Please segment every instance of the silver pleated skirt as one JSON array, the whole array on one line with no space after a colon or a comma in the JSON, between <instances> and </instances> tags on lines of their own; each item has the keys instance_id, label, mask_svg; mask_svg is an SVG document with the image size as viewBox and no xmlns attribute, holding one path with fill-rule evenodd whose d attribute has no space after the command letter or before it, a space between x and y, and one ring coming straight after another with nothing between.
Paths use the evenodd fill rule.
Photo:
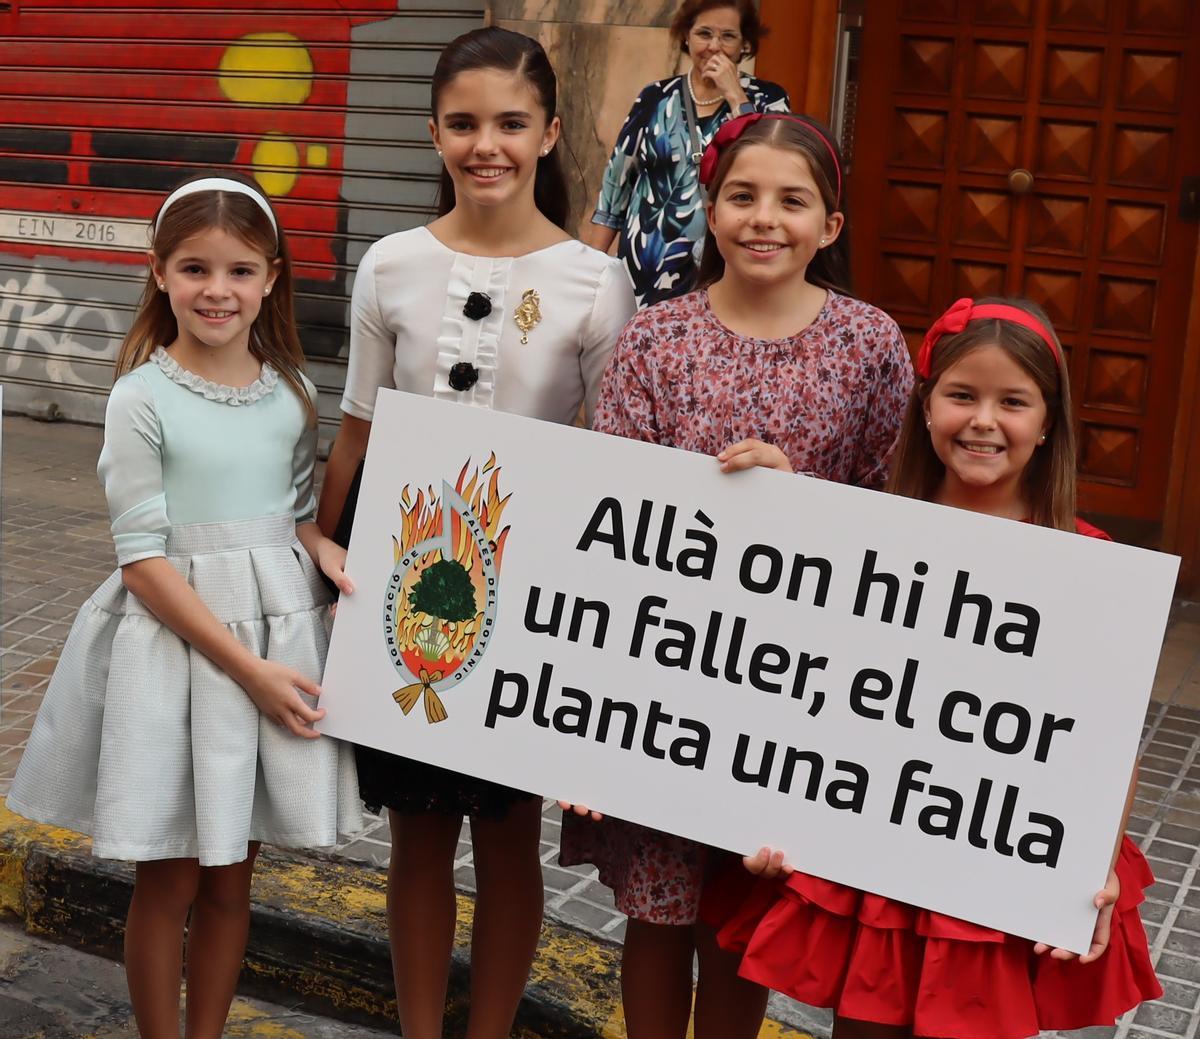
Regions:
<instances>
[{"instance_id":1,"label":"silver pleated skirt","mask_svg":"<svg viewBox=\"0 0 1200 1039\"><path fill-rule=\"evenodd\" d=\"M328 846L362 826L352 747L326 736L306 741L263 716L238 684L154 617L124 586L118 569L82 607L70 632L7 798L8 808L33 820L90 834L96 856L139 861L183 857L214 867L244 860L249 840L289 847ZM174 526L166 555L217 618L255 655L286 664L319 681L327 654L329 597L311 560L297 540L292 516Z\"/></svg>"}]
</instances>

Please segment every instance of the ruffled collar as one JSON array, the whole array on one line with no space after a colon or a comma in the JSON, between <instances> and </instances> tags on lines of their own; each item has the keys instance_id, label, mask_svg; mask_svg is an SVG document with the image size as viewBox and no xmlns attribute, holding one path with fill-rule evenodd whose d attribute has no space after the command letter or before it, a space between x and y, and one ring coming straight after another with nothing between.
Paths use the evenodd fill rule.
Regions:
<instances>
[{"instance_id":1,"label":"ruffled collar","mask_svg":"<svg viewBox=\"0 0 1200 1039\"><path fill-rule=\"evenodd\" d=\"M278 372L269 364L263 361L260 375L255 381L244 387L231 387L210 381L182 367L160 345L150 357L169 379L209 400L236 406L251 404L263 398L273 391L278 381Z\"/></svg>"}]
</instances>

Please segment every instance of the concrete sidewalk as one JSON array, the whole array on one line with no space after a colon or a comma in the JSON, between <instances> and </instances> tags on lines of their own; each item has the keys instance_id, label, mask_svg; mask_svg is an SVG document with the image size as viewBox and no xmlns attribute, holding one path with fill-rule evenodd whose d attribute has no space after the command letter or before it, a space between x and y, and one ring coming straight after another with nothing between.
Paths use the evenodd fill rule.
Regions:
<instances>
[{"instance_id":1,"label":"concrete sidewalk","mask_svg":"<svg viewBox=\"0 0 1200 1039\"><path fill-rule=\"evenodd\" d=\"M40 424L24 418L5 417L3 431L2 515L3 527L0 633L0 797L6 793L42 695L77 608L115 566L107 514L94 469L102 435L95 427ZM1093 1029L1088 1036L1193 1037L1200 1035L1200 797L1200 606L1178 603L1173 612L1146 725L1142 779L1131 823L1159 878L1143 910L1166 993L1162 1002L1144 1006L1115 1029ZM543 815L542 856L550 937L581 931L605 951L605 972L611 973L625 923L592 869L564 869L556 865L560 812L548 804ZM373 819L367 829L337 851L350 866L377 867L386 863L389 844L385 819ZM780 999L772 1000L772 1017L793 1027L827 1034L828 1017ZM475 889L470 844L464 832L456 865L456 880L467 897ZM588 1007L589 1029L577 1034L624 1034L616 1018L594 1031L609 1009ZM612 1002L616 990L599 984L594 997ZM769 1034L790 1034L775 1024Z\"/></svg>"}]
</instances>

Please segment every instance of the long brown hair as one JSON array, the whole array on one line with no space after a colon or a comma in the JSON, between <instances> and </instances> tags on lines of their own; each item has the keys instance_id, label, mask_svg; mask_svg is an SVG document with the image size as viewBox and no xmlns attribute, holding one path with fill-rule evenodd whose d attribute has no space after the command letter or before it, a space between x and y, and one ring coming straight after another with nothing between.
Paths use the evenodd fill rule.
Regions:
<instances>
[{"instance_id":1,"label":"long brown hair","mask_svg":"<svg viewBox=\"0 0 1200 1039\"><path fill-rule=\"evenodd\" d=\"M740 151L752 145L766 145L798 153L807 161L827 215L841 211L844 222L839 236L833 243L818 250L806 269L805 279L814 285L846 295L851 294L848 216L844 198L838 198L839 172L843 167L832 133L820 123L805 117L794 115L788 118L764 118L751 125L736 139L722 149L713 178L707 188L709 200L716 200L722 184ZM725 271L725 261L717 246L715 236L708 228L696 279L696 289L705 289L722 278Z\"/></svg>"},{"instance_id":2,"label":"long brown hair","mask_svg":"<svg viewBox=\"0 0 1200 1039\"><path fill-rule=\"evenodd\" d=\"M985 298L976 304L995 303L1016 307L1034 316L1054 339L1057 352L1053 354L1039 334L1012 321L990 318L970 321L961 333L943 335L934 346L929 378L918 376L906 411L887 489L893 493L932 501L945 477L945 467L935 452L926 425L925 406L941 375L973 350L998 345L1034 380L1046 403L1049 426L1045 444L1037 449L1022 475L1022 486L1030 508L1030 519L1034 524L1069 531L1076 530L1076 445L1068 374L1062 361L1063 351L1045 313L1037 305L1026 299Z\"/></svg>"},{"instance_id":3,"label":"long brown hair","mask_svg":"<svg viewBox=\"0 0 1200 1039\"><path fill-rule=\"evenodd\" d=\"M465 72L479 70L512 71L522 76L543 110L547 127L557 114L557 82L554 70L541 44L526 35L490 25L460 35L442 51L434 71L431 88L431 118L437 123L440 96L452 79ZM571 195L560 157L560 149L567 147L565 135L560 134L559 140L549 153L538 157L534 181L534 199L537 209L559 229L567 230L571 208ZM443 164L440 174L437 202L438 216L445 216L456 205L456 192L448 170Z\"/></svg>"},{"instance_id":4,"label":"long brown hair","mask_svg":"<svg viewBox=\"0 0 1200 1039\"><path fill-rule=\"evenodd\" d=\"M303 381L304 359L294 315L294 293L290 255L282 227L277 235L264 211L251 199L237 192L205 190L180 198L156 219L152 250L160 266L188 239L215 227L225 231L271 261L278 260L278 272L270 294L263 299L261 309L250 330L249 351L257 359L274 367L303 403L309 422L317 423L316 407ZM136 315L117 355L114 380L145 363L158 346L166 346L178 337L178 325L167 293L160 291L152 268L145 282ZM269 200L254 181L239 174L221 171L192 177L182 183L213 176L235 180L251 188L270 204Z\"/></svg>"}]
</instances>

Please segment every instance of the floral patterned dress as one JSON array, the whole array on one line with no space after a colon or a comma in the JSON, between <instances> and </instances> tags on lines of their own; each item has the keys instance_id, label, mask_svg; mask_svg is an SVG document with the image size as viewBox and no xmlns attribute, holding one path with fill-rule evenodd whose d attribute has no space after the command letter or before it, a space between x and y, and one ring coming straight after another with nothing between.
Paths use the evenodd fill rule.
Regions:
<instances>
[{"instance_id":1,"label":"floral patterned dress","mask_svg":"<svg viewBox=\"0 0 1200 1039\"><path fill-rule=\"evenodd\" d=\"M913 382L911 362L903 336L893 319L866 303L831 292L813 323L785 339L761 340L739 335L726 328L711 310L707 292L700 290L640 311L621 333L603 384L593 424L595 430L711 455L735 442L752 437L780 447L796 472L863 487L882 488ZM712 848L615 818L596 823L569 813L564 819L561 859L564 866L592 862L599 868L601 881L614 889L618 909L636 919L658 924L689 924L696 921L701 888L713 857Z\"/></svg>"}]
</instances>

